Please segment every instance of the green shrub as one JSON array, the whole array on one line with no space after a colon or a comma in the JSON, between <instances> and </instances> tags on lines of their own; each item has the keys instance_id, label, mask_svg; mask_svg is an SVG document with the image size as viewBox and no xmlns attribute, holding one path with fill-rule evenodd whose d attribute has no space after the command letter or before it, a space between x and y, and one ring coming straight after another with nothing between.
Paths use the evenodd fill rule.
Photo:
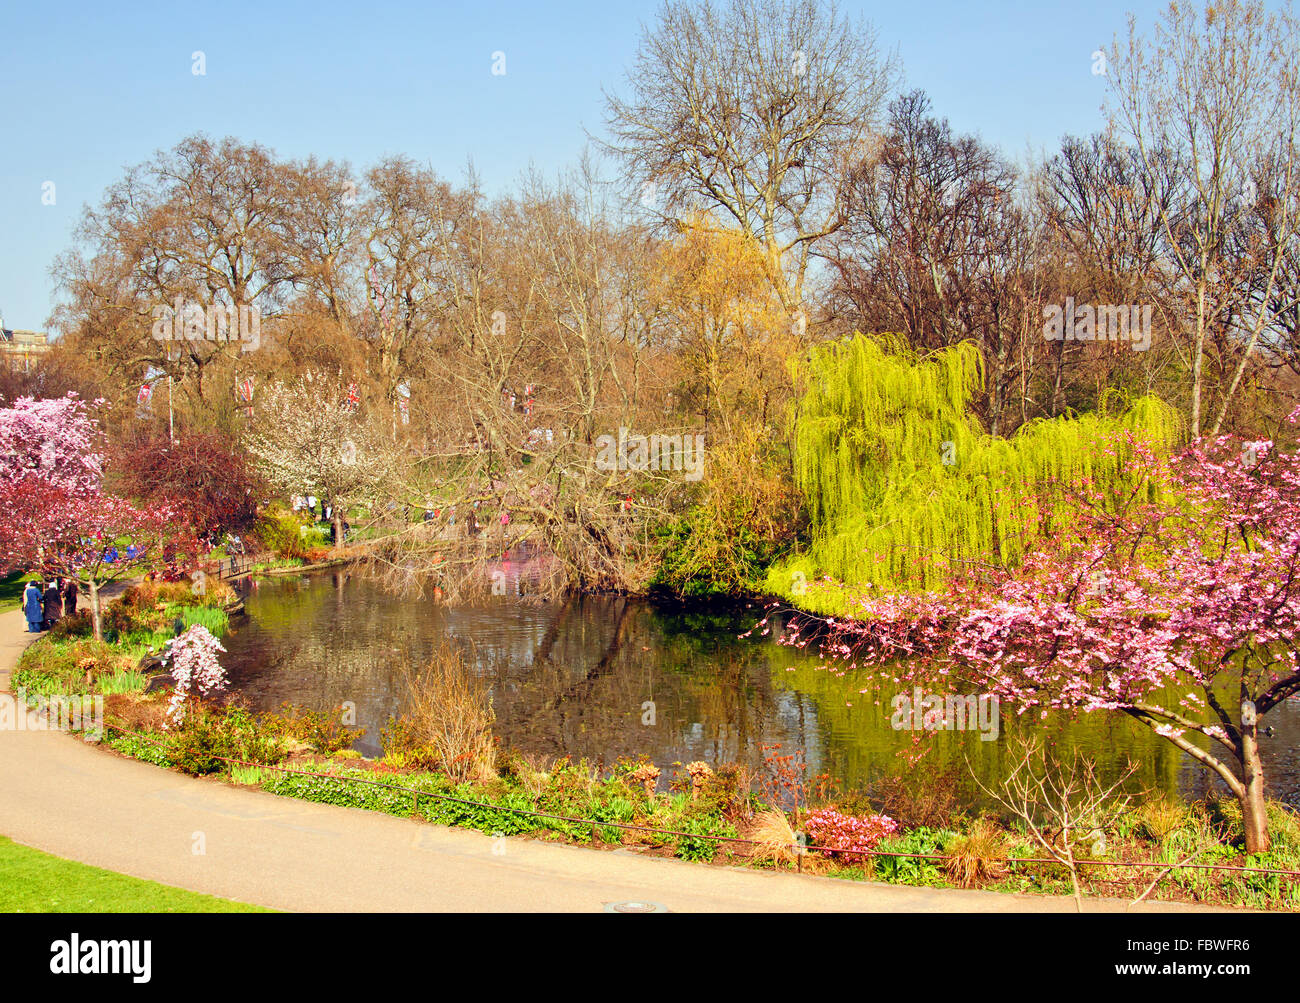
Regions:
<instances>
[{"instance_id":1,"label":"green shrub","mask_svg":"<svg viewBox=\"0 0 1300 1003\"><path fill-rule=\"evenodd\" d=\"M348 728L341 724L341 708L333 712L321 712L285 704L281 711L263 714L259 720L260 727L268 737L298 741L323 754L333 754L349 749L355 741L365 735L365 728Z\"/></svg>"},{"instance_id":2,"label":"green shrub","mask_svg":"<svg viewBox=\"0 0 1300 1003\"><path fill-rule=\"evenodd\" d=\"M96 689L96 679L135 669L135 658L116 646L89 638L60 638L46 635L24 650L12 678L12 686L32 693L73 695L104 691Z\"/></svg>"},{"instance_id":3,"label":"green shrub","mask_svg":"<svg viewBox=\"0 0 1300 1003\"><path fill-rule=\"evenodd\" d=\"M637 812L637 804L625 797L616 794L603 801L594 800L588 804L585 816L598 821L608 821L629 824L634 823ZM613 827L602 827L597 832L604 842L613 844L620 843L626 830Z\"/></svg>"},{"instance_id":4,"label":"green shrub","mask_svg":"<svg viewBox=\"0 0 1300 1003\"><path fill-rule=\"evenodd\" d=\"M680 831L706 836L737 836L736 827L724 819L708 815L696 815L684 818L678 825ZM727 848L717 840L704 838L678 837L675 855L681 859L691 861L712 861L719 850Z\"/></svg>"},{"instance_id":5,"label":"green shrub","mask_svg":"<svg viewBox=\"0 0 1300 1003\"><path fill-rule=\"evenodd\" d=\"M202 775L220 772L228 768L228 764L214 757L222 757L256 763L273 764L283 759L283 752L278 741L262 733L255 718L242 707L213 708L200 705L191 709L183 725L174 733L170 755L176 767L192 775Z\"/></svg>"},{"instance_id":6,"label":"green shrub","mask_svg":"<svg viewBox=\"0 0 1300 1003\"><path fill-rule=\"evenodd\" d=\"M259 517L253 533L261 542L263 548L273 552L283 559L305 559L308 555L310 547L302 532L303 527L308 524L298 516L282 507L275 506L270 508Z\"/></svg>"},{"instance_id":7,"label":"green shrub","mask_svg":"<svg viewBox=\"0 0 1300 1003\"><path fill-rule=\"evenodd\" d=\"M937 886L947 884L947 877L941 860L904 856L885 856L876 854L870 858L877 879L887 882L920 886ZM918 827L891 838L882 839L876 846L876 850L891 853L943 854L946 842L955 835L951 831L922 827Z\"/></svg>"},{"instance_id":8,"label":"green shrub","mask_svg":"<svg viewBox=\"0 0 1300 1003\"><path fill-rule=\"evenodd\" d=\"M127 733L111 733L105 743L119 753L150 764L170 769L174 765L170 753L168 739L135 732Z\"/></svg>"}]
</instances>

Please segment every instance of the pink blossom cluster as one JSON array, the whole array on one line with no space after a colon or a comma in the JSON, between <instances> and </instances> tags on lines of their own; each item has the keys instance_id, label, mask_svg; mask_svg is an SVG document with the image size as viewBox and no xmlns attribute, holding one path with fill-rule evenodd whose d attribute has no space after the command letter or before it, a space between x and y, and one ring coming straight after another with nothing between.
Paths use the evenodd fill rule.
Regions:
<instances>
[{"instance_id":1,"label":"pink blossom cluster","mask_svg":"<svg viewBox=\"0 0 1300 1003\"><path fill-rule=\"evenodd\" d=\"M811 811L805 818L804 830L811 846L822 847L827 856L860 859L860 854L873 850L880 840L899 832L899 826L896 821L882 814L859 817L843 815L831 807Z\"/></svg>"},{"instance_id":2,"label":"pink blossom cluster","mask_svg":"<svg viewBox=\"0 0 1300 1003\"><path fill-rule=\"evenodd\" d=\"M196 554L198 547L186 522L168 505L141 507L103 490L104 430L85 402L71 394L62 398L39 400L25 397L0 410L0 534L0 568L34 568L50 574L83 578L90 585L92 610L97 608L96 589L108 581L137 573L140 567L171 557Z\"/></svg>"},{"instance_id":3,"label":"pink blossom cluster","mask_svg":"<svg viewBox=\"0 0 1300 1003\"><path fill-rule=\"evenodd\" d=\"M65 397L50 399L18 398L11 406L0 411L0 484L12 485L29 477L38 477L43 484L75 496L85 496L98 490L102 479L104 435L99 423L91 416L88 405L72 392Z\"/></svg>"},{"instance_id":4,"label":"pink blossom cluster","mask_svg":"<svg viewBox=\"0 0 1300 1003\"><path fill-rule=\"evenodd\" d=\"M179 725L184 721L185 707L192 696L208 697L226 689L227 679L225 671L218 661L217 654L226 652L220 641L201 624L194 624L168 643L163 659L164 665L170 660L172 664L171 675L175 683L175 689L169 705L168 716L172 724Z\"/></svg>"},{"instance_id":5,"label":"pink blossom cluster","mask_svg":"<svg viewBox=\"0 0 1300 1003\"><path fill-rule=\"evenodd\" d=\"M1060 513L1063 530L1016 568L982 569L939 593L869 597L860 602L853 619L820 621L825 668L840 675L862 666L897 684L953 676L1041 718L1050 711L1117 711L1135 718L1217 772L1231 786L1238 781L1225 762L1206 755L1185 733L1197 731L1237 760L1243 753L1247 709L1252 721L1300 690L1300 450L1221 437L1199 440L1173 458L1158 457L1133 440L1126 451L1137 488L1122 498L1105 495L1084 483L1069 513ZM782 642L802 646L815 618L806 616L786 629Z\"/></svg>"}]
</instances>

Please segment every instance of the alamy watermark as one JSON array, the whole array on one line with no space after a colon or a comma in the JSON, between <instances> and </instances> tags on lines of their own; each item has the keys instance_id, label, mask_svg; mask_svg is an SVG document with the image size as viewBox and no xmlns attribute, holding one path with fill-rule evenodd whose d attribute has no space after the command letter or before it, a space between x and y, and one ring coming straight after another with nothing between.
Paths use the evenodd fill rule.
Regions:
<instances>
[{"instance_id":1,"label":"alamy watermark","mask_svg":"<svg viewBox=\"0 0 1300 1003\"><path fill-rule=\"evenodd\" d=\"M1000 712L999 698L994 695L924 694L918 685L911 694L899 693L892 701L894 712L890 719L894 730L929 731L944 730L979 731L982 742L996 740L999 734Z\"/></svg>"},{"instance_id":2,"label":"alamy watermark","mask_svg":"<svg viewBox=\"0 0 1300 1003\"><path fill-rule=\"evenodd\" d=\"M104 727L104 699L102 695L35 695L29 698L25 690L20 688L17 694L0 693L0 731L50 731L81 732L86 741L97 742L102 739Z\"/></svg>"},{"instance_id":3,"label":"alamy watermark","mask_svg":"<svg viewBox=\"0 0 1300 1003\"><path fill-rule=\"evenodd\" d=\"M52 974L81 975L130 975L133 983L144 984L151 981L152 940L115 940L87 938L83 940L78 933L74 932L66 940L61 939L51 942L49 970Z\"/></svg>"},{"instance_id":4,"label":"alamy watermark","mask_svg":"<svg viewBox=\"0 0 1300 1003\"><path fill-rule=\"evenodd\" d=\"M260 308L251 304L231 305L212 304L205 308L202 304L177 296L173 303L156 305L153 310L152 338L161 341L207 341L223 343L237 343L255 351L260 344L261 318Z\"/></svg>"},{"instance_id":5,"label":"alamy watermark","mask_svg":"<svg viewBox=\"0 0 1300 1003\"><path fill-rule=\"evenodd\" d=\"M686 481L699 481L704 474L704 434L630 435L627 427L620 427L617 435L603 434L596 438L597 453L595 467L603 471L627 470L640 471L681 471Z\"/></svg>"},{"instance_id":6,"label":"alamy watermark","mask_svg":"<svg viewBox=\"0 0 1300 1003\"><path fill-rule=\"evenodd\" d=\"M1153 309L1151 305L1100 305L1084 304L1076 307L1073 297L1066 297L1064 308L1053 303L1043 308L1045 339L1049 341L1095 341L1129 342L1133 351L1146 351L1151 345L1151 322Z\"/></svg>"}]
</instances>

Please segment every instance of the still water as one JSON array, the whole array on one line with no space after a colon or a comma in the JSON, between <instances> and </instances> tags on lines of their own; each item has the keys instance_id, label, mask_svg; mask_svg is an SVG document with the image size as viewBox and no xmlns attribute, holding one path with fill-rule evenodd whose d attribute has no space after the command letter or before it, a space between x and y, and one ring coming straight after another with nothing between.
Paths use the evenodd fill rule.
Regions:
<instances>
[{"instance_id":1,"label":"still water","mask_svg":"<svg viewBox=\"0 0 1300 1003\"><path fill-rule=\"evenodd\" d=\"M593 596L539 603L509 595L455 608L431 600L396 598L355 573L327 572L244 584L247 616L236 617L224 642L232 689L257 710L276 710L285 702L327 711L351 701L366 735L355 745L364 755L380 755L380 731L389 716L402 713L401 664L420 663L444 636L464 645L489 681L501 746L553 757L567 755L605 766L622 756L649 755L668 775L674 762L739 762L761 772L765 747L780 743L782 754L803 749L811 776L826 770L847 789L866 789L881 778L955 769L964 802L983 804L974 776L991 787L1006 768L1016 731L1033 726L1061 749L1082 748L1111 777L1130 759L1138 762L1141 787L1201 796L1218 783L1165 740L1121 716L1097 714L1032 722L1004 707L996 740L984 740L978 730L922 733L892 727L894 690L863 674L838 677L820 668L816 655L775 644L772 634L740 639L761 615L758 603L702 608ZM1277 732L1262 741L1271 795L1300 807L1300 707L1293 699L1265 719Z\"/></svg>"}]
</instances>

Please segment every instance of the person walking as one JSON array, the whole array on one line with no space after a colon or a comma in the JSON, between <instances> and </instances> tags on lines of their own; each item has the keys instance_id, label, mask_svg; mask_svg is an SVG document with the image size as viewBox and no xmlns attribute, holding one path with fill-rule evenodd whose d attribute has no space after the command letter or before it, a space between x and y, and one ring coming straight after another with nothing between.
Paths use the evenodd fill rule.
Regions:
<instances>
[{"instance_id":1,"label":"person walking","mask_svg":"<svg viewBox=\"0 0 1300 1003\"><path fill-rule=\"evenodd\" d=\"M28 620L28 632L40 632L44 618L42 606L42 592L40 584L35 581L29 581L23 592L23 604L25 615Z\"/></svg>"},{"instance_id":2,"label":"person walking","mask_svg":"<svg viewBox=\"0 0 1300 1003\"><path fill-rule=\"evenodd\" d=\"M67 578L63 588L63 596L64 616L74 616L77 611L78 587L76 579L72 578Z\"/></svg>"},{"instance_id":3,"label":"person walking","mask_svg":"<svg viewBox=\"0 0 1300 1003\"><path fill-rule=\"evenodd\" d=\"M62 597L57 577L49 581L46 586L43 598L43 627L47 630L53 627L60 617L62 612Z\"/></svg>"}]
</instances>

